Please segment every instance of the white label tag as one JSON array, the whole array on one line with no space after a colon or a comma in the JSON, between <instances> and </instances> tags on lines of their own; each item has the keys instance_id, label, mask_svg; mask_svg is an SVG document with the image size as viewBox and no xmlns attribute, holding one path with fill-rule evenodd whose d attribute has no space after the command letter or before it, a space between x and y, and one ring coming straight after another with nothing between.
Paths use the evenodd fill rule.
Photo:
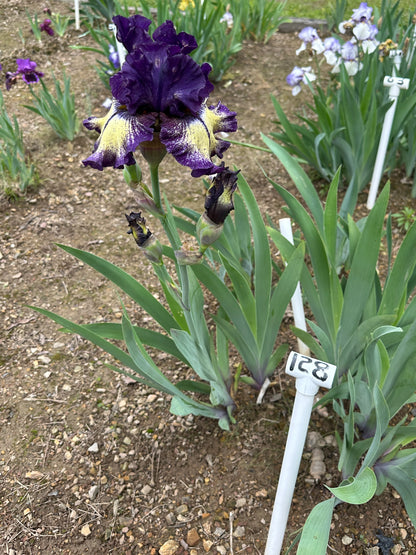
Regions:
<instances>
[{"instance_id":1,"label":"white label tag","mask_svg":"<svg viewBox=\"0 0 416 555\"><path fill-rule=\"evenodd\" d=\"M289 355L287 362L285 371L288 375L292 375L296 378L304 378L308 376L317 386L329 389L331 388L336 370L336 366L332 364L292 351Z\"/></svg>"},{"instance_id":2,"label":"white label tag","mask_svg":"<svg viewBox=\"0 0 416 555\"><path fill-rule=\"evenodd\" d=\"M383 85L386 87L391 87L394 85L400 88L401 89L408 89L410 82L411 81L407 78L403 78L392 76L386 76L383 81Z\"/></svg>"}]
</instances>

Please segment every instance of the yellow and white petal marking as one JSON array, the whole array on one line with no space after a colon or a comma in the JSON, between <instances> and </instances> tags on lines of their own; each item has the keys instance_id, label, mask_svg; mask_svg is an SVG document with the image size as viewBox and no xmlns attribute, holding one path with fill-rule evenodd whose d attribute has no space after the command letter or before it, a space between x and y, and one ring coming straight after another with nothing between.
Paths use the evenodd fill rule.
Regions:
<instances>
[{"instance_id":1,"label":"yellow and white petal marking","mask_svg":"<svg viewBox=\"0 0 416 555\"><path fill-rule=\"evenodd\" d=\"M89 129L93 129L99 132L100 136L94 146L94 150L92 155L82 162L86 165L89 165L100 170L107 166L112 166L117 168L134 163L133 153L139 144L144 141L148 141L152 140L153 134L152 126L155 120L155 115L151 114L137 116L131 115L127 112L126 108L114 99L112 105L106 116L100 118L92 117L84 121L84 125Z\"/></svg>"}]
</instances>

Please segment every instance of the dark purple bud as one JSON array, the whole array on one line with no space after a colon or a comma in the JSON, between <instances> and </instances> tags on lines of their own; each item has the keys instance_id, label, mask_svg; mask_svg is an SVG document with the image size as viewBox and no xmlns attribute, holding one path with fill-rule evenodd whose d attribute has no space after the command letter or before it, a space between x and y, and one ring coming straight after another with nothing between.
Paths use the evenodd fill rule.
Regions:
<instances>
[{"instance_id":1,"label":"dark purple bud","mask_svg":"<svg viewBox=\"0 0 416 555\"><path fill-rule=\"evenodd\" d=\"M44 31L51 36L55 35L54 34L54 31L51 26L52 22L50 19L46 19L39 25L40 31Z\"/></svg>"},{"instance_id":2,"label":"dark purple bud","mask_svg":"<svg viewBox=\"0 0 416 555\"><path fill-rule=\"evenodd\" d=\"M237 182L239 170L234 172L225 167L222 172L216 174L206 196L205 205L206 214L213 223L218 225L223 224L228 215L234 208L232 196L237 186Z\"/></svg>"},{"instance_id":3,"label":"dark purple bud","mask_svg":"<svg viewBox=\"0 0 416 555\"><path fill-rule=\"evenodd\" d=\"M11 73L13 72L6 72L6 81L5 79L6 89L9 90L10 90L12 86L16 83L19 73L17 72Z\"/></svg>"},{"instance_id":4,"label":"dark purple bud","mask_svg":"<svg viewBox=\"0 0 416 555\"><path fill-rule=\"evenodd\" d=\"M141 212L135 213L133 212L126 216L130 228L128 233L132 234L137 244L149 261L156 264L161 264L163 254L161 245L154 235L146 227L146 220L141 216Z\"/></svg>"},{"instance_id":5,"label":"dark purple bud","mask_svg":"<svg viewBox=\"0 0 416 555\"><path fill-rule=\"evenodd\" d=\"M130 228L128 233L132 234L136 242L139 247L143 247L152 234L150 230L146 229L145 225L147 220L141 216L141 212L136 213L132 212L128 216L126 213L126 218L128 222Z\"/></svg>"}]
</instances>

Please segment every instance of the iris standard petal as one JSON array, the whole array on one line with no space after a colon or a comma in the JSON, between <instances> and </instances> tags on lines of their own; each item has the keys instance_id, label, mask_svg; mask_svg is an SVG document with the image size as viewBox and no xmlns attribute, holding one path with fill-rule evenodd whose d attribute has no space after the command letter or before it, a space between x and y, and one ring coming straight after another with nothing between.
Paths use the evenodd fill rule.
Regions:
<instances>
[{"instance_id":1,"label":"iris standard petal","mask_svg":"<svg viewBox=\"0 0 416 555\"><path fill-rule=\"evenodd\" d=\"M166 44L153 43L142 45L128 55L121 71L111 77L110 81L113 97L126 106L130 114L146 111L164 112L175 117L180 117L191 114L196 115L201 105L206 99L214 88L208 79L208 74L211 68L208 64L198 65L190 56L180 53L172 56L169 52L169 48Z\"/></svg>"},{"instance_id":2,"label":"iris standard petal","mask_svg":"<svg viewBox=\"0 0 416 555\"><path fill-rule=\"evenodd\" d=\"M136 14L128 18L120 15L113 17L113 21L117 28L117 39L121 42L128 52L132 51L136 45L146 42L153 42L147 31L151 24L151 20L138 14Z\"/></svg>"},{"instance_id":3,"label":"iris standard petal","mask_svg":"<svg viewBox=\"0 0 416 555\"><path fill-rule=\"evenodd\" d=\"M139 144L144 141L150 141L153 137L153 126L156 118L156 114L150 114L139 116L130 116L125 107L115 100L114 100L108 114L102 118L91 117L83 122L86 128L96 130L100 135L94 146L93 154L83 161L83 164L102 171L104 167L122 168L125 165L131 165L135 163L133 153Z\"/></svg>"},{"instance_id":4,"label":"iris standard petal","mask_svg":"<svg viewBox=\"0 0 416 555\"><path fill-rule=\"evenodd\" d=\"M181 32L177 35L173 22L168 19L155 30L152 36L154 41L164 44L178 47L175 49L171 50L171 53L181 52L183 54L188 54L197 48L197 43L195 38L191 35L185 32Z\"/></svg>"},{"instance_id":5,"label":"iris standard petal","mask_svg":"<svg viewBox=\"0 0 416 555\"><path fill-rule=\"evenodd\" d=\"M224 132L231 132L237 129L236 113L231 111L224 105L219 102L216 106L207 107L204 103L197 117L189 116L185 118L169 118L161 113L161 123L160 140L165 145L168 152L181 164L192 168L192 177L199 177L203 175L209 175L223 171L223 165L215 165L211 159L214 154L221 158L224 151L229 147L230 143L217 137L215 133Z\"/></svg>"}]
</instances>

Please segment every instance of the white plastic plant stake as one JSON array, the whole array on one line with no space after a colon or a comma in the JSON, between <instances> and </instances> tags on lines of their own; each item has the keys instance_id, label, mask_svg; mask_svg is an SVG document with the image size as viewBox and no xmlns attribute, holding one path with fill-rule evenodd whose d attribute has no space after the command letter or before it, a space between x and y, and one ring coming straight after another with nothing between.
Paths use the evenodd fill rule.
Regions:
<instances>
[{"instance_id":1,"label":"white plastic plant stake","mask_svg":"<svg viewBox=\"0 0 416 555\"><path fill-rule=\"evenodd\" d=\"M75 21L75 26L76 30L79 30L80 28L80 24L79 5L79 0L74 0Z\"/></svg>"},{"instance_id":2,"label":"white plastic plant stake","mask_svg":"<svg viewBox=\"0 0 416 555\"><path fill-rule=\"evenodd\" d=\"M300 285L298 281L294 294L291 299L291 303L294 317L294 322L296 327L305 331L307 330ZM279 225L282 235L293 244L293 236L291 222L290 218L284 218L279 220ZM306 355L310 354L309 348L298 338L298 346L299 352Z\"/></svg>"},{"instance_id":3,"label":"white plastic plant stake","mask_svg":"<svg viewBox=\"0 0 416 555\"><path fill-rule=\"evenodd\" d=\"M276 494L271 522L266 546L265 555L279 555L281 551L288 517L301 459L315 396L320 387L331 388L336 369L334 365L292 351L288 358L285 371L296 378L296 393L294 405Z\"/></svg>"},{"instance_id":4,"label":"white plastic plant stake","mask_svg":"<svg viewBox=\"0 0 416 555\"><path fill-rule=\"evenodd\" d=\"M126 55L126 50L123 45L122 43L117 40L117 28L115 24L110 24L109 26L109 30L113 31L116 43L117 51L120 65L120 69L121 69L125 61Z\"/></svg>"},{"instance_id":5,"label":"white plastic plant stake","mask_svg":"<svg viewBox=\"0 0 416 555\"><path fill-rule=\"evenodd\" d=\"M367 202L367 207L370 211L375 203L382 173L388 144L389 140L398 98L400 94L401 89L408 89L410 81L409 79L397 77L397 72L400 67L400 62L403 54L401 50L390 51L390 57L394 58L393 76L387 76L384 78L383 85L389 88L389 99L394 101L387 112L386 112L381 135L376 159L371 181Z\"/></svg>"}]
</instances>

